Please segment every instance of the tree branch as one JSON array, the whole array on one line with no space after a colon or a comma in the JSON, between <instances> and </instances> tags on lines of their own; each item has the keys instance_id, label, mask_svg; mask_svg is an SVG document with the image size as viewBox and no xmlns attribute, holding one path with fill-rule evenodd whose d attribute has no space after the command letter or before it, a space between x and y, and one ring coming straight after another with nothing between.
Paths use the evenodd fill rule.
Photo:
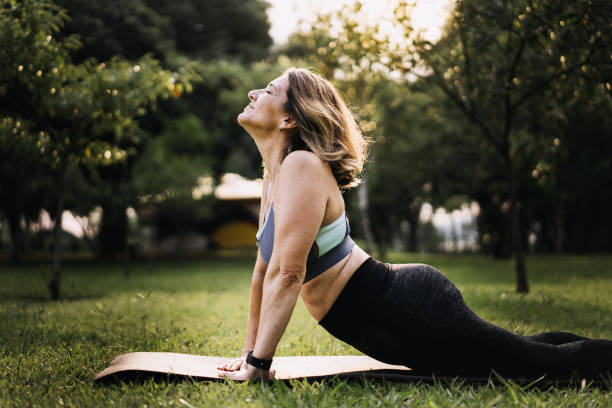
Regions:
<instances>
[{"instance_id":1,"label":"tree branch","mask_svg":"<svg viewBox=\"0 0 612 408\"><path fill-rule=\"evenodd\" d=\"M579 63L570 66L562 70L539 82L531 88L518 98L515 102L511 104L511 108L514 110L525 102L539 91L545 88L552 82L558 78L566 74L575 70L583 65L588 64L588 56Z\"/></svg>"},{"instance_id":2,"label":"tree branch","mask_svg":"<svg viewBox=\"0 0 612 408\"><path fill-rule=\"evenodd\" d=\"M525 48L526 43L526 39L522 37L518 47L511 64L507 79L507 83L509 84L513 81L516 71L516 70L521 59Z\"/></svg>"},{"instance_id":3,"label":"tree branch","mask_svg":"<svg viewBox=\"0 0 612 408\"><path fill-rule=\"evenodd\" d=\"M514 56L506 79L504 101L504 105L505 115L503 136L504 142L504 151L508 150L506 144L511 130L511 126L514 107L511 102L511 98L510 93L513 80L518 66L523 54L527 40L521 36L521 40Z\"/></svg>"},{"instance_id":4,"label":"tree branch","mask_svg":"<svg viewBox=\"0 0 612 408\"><path fill-rule=\"evenodd\" d=\"M476 115L461 99L458 94L452 91L447 85L437 69L432 66L431 68L436 79L435 83L447 96L466 116L469 120L482 130L484 137L491 142L497 151L501 154L503 153L500 145L493 135L491 131Z\"/></svg>"},{"instance_id":5,"label":"tree branch","mask_svg":"<svg viewBox=\"0 0 612 408\"><path fill-rule=\"evenodd\" d=\"M465 78L469 88L473 90L473 83L471 79L471 58L468 51L468 47L464 29L462 26L459 30L460 39L462 46L465 59Z\"/></svg>"}]
</instances>

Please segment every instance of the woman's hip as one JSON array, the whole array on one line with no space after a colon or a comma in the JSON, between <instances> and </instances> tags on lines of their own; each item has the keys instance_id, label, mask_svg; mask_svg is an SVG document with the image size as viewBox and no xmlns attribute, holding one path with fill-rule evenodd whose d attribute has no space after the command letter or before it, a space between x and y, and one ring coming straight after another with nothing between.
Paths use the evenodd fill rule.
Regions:
<instances>
[{"instance_id":1,"label":"woman's hip","mask_svg":"<svg viewBox=\"0 0 612 408\"><path fill-rule=\"evenodd\" d=\"M433 267L420 264L386 264L369 257L353 275L326 315L319 324L336 337L371 355L375 350L377 354L384 354L386 350L397 349L392 345L407 344L426 345L446 340L445 334L454 329L449 322L459 313L466 315L465 307L461 295L454 285L442 274Z\"/></svg>"}]
</instances>

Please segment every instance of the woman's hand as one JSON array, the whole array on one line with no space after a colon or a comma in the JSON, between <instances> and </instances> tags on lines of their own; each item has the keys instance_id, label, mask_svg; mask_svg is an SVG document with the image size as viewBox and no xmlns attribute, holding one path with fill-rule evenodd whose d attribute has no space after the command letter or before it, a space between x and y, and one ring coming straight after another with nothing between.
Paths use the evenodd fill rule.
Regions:
<instances>
[{"instance_id":1,"label":"woman's hand","mask_svg":"<svg viewBox=\"0 0 612 408\"><path fill-rule=\"evenodd\" d=\"M246 359L246 354L241 357L233 360L221 366L217 367L218 370L228 372L233 372L241 370L246 370L247 366Z\"/></svg>"},{"instance_id":2,"label":"woman's hand","mask_svg":"<svg viewBox=\"0 0 612 408\"><path fill-rule=\"evenodd\" d=\"M262 379L269 380L273 380L275 375L275 370L265 370L254 367L245 363L247 368L236 371L231 371L223 370L218 373L220 378L226 378L231 379L236 381L257 380Z\"/></svg>"}]
</instances>

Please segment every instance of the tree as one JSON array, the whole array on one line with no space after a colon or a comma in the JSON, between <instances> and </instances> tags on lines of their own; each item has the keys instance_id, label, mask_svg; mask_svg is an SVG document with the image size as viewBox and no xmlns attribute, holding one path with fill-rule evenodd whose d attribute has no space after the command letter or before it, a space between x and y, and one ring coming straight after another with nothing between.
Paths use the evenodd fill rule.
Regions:
<instances>
[{"instance_id":1,"label":"tree","mask_svg":"<svg viewBox=\"0 0 612 408\"><path fill-rule=\"evenodd\" d=\"M433 101L432 111L442 113L452 126L432 119L438 133L445 136L444 143L435 144L437 165L430 167L433 193L450 196L462 190L481 203L483 232L489 227L498 254L504 253L510 235L516 260L518 292L528 291L524 258L528 229L540 190L532 175L541 160L541 146L555 142L553 137L532 131L545 126L542 116L534 117L544 102L550 106L551 98L562 103L562 97L569 94L558 91L558 85L573 78L609 90L610 66L610 26L611 6L609 2L584 0L570 4L560 1L510 1L488 2L474 0L457 2L442 39L434 44L415 34L410 20L411 4L400 0L395 3L391 25L402 35L392 41L377 30L360 22L368 21L359 8L321 17L308 34L294 37L293 50L328 75L333 75L340 83L345 77L362 79L364 72L373 71L394 79L399 89L404 87L427 92ZM388 137L379 121L386 109L381 99L375 106L379 133ZM370 100L366 85L362 83L356 94ZM349 87L345 91L352 98ZM374 146L374 160L378 157Z\"/></svg>"},{"instance_id":2,"label":"tree","mask_svg":"<svg viewBox=\"0 0 612 408\"><path fill-rule=\"evenodd\" d=\"M181 257L183 239L186 233L193 230L202 220L211 216L209 203L202 200L198 197L193 197L193 191L203 174L210 174L210 165L202 156L202 152L209 151L211 142L210 138L199 119L193 115L170 120L162 133L151 141L134 166L134 187L136 192L141 199L139 205L154 206L157 210L157 219L168 219L172 233L178 234L179 244L178 253Z\"/></svg>"},{"instance_id":3,"label":"tree","mask_svg":"<svg viewBox=\"0 0 612 408\"><path fill-rule=\"evenodd\" d=\"M38 193L46 187L48 183L42 164L46 157L45 151L41 151L38 136L33 130L29 122L9 116L3 116L0 123L0 208L8 220L12 246L12 259L14 263L20 263L26 247L25 237L20 224L23 215L27 218L39 212L41 201Z\"/></svg>"},{"instance_id":4,"label":"tree","mask_svg":"<svg viewBox=\"0 0 612 408\"><path fill-rule=\"evenodd\" d=\"M246 90L261 86L261 82L250 82L254 75L264 69L245 65L266 56L272 41L268 33L269 25L266 14L267 4L258 0L247 0L239 3L215 0L198 1L190 0L165 1L151 0L113 0L109 2L90 4L82 0L59 0L61 5L67 8L72 18L63 31L67 34L74 33L79 35L85 46L71 53L79 61L92 57L102 61L118 54L134 59L150 52L160 60L164 68L178 69L189 63L197 64L197 71L207 80L195 86L191 96L177 100L171 99L161 103L155 115L147 115L140 120L141 131L151 136L141 138L142 143L136 147L127 161L97 169L99 188L98 199L104 210L98 243L100 257L113 259L124 252L127 229L125 211L130 201L135 204L132 172L139 155L146 150L146 145L164 131L166 125L176 119L194 113L198 115L206 132L214 142L209 145L210 150L200 152L202 161L211 162L211 170L217 179L228 169L252 176L259 176L256 150L248 138L243 137L243 131L235 122L235 113L241 110L246 99ZM223 98L245 88L238 106L228 106ZM231 103L238 99L230 95Z\"/></svg>"},{"instance_id":5,"label":"tree","mask_svg":"<svg viewBox=\"0 0 612 408\"><path fill-rule=\"evenodd\" d=\"M84 46L70 52L74 62L78 63L93 57L101 61L110 60L113 56L121 55L129 59L135 60L146 54L152 54L156 59L164 61L175 53L175 45L171 19L161 15L143 0L107 0L103 2L92 2L85 0L55 0L56 4L66 10L70 17L64 24L62 31L57 34L61 37L77 34Z\"/></svg>"},{"instance_id":6,"label":"tree","mask_svg":"<svg viewBox=\"0 0 612 408\"><path fill-rule=\"evenodd\" d=\"M524 255L524 243L521 239L525 234L520 221L520 209L523 204L520 193L522 180L526 179L533 168L528 152L536 135L525 133L521 123L527 114L528 102L538 99L559 80L590 70L601 78L609 74L611 44L610 31L612 8L609 2L584 0L571 3L560 1L515 1L491 2L472 0L463 0L456 3L454 13L443 38L435 44L422 40L415 42L415 50L428 72L420 75L422 79L442 90L449 101L478 129L482 138L493 147L500 167L504 169L505 188L509 196L514 254L515 254L518 292L529 292ZM398 20L407 25L406 17Z\"/></svg>"},{"instance_id":7,"label":"tree","mask_svg":"<svg viewBox=\"0 0 612 408\"><path fill-rule=\"evenodd\" d=\"M612 106L612 97L605 84L590 80L588 70L580 75L560 81L547 91L540 106L544 106L544 120L540 119L539 107L530 110L535 118L529 120L530 132L542 134L536 149L537 161L531 172L533 182L541 192L539 199L532 203L536 223L537 246L539 250L562 252L599 252L611 250L610 227L612 223L612 216L608 210L612 204L611 188L612 178L611 163L609 159L612 155L612 141L609 136L612 131L612 122L608 114Z\"/></svg>"},{"instance_id":8,"label":"tree","mask_svg":"<svg viewBox=\"0 0 612 408\"><path fill-rule=\"evenodd\" d=\"M72 53L76 63L92 57L105 61L116 55L122 55L130 59L137 59L149 52L169 66L176 67L180 62L178 55L205 61L228 57L245 62L258 60L267 56L272 40L268 32L270 27L266 12L269 5L265 1L255 0L230 1L224 0L208 0L204 1L186 0L163 1L159 0L110 0L94 4L86 0L57 0L58 4L67 10L71 17L63 31L67 34L78 34L85 46Z\"/></svg>"},{"instance_id":9,"label":"tree","mask_svg":"<svg viewBox=\"0 0 612 408\"><path fill-rule=\"evenodd\" d=\"M143 57L136 63L117 58L105 63L88 60L78 66L71 63L69 52L80 45L74 35L60 40L53 38L67 18L66 12L49 1L27 2L4 0L0 6L0 41L5 45L0 52L1 65L0 70L0 104L4 117L15 122L27 123L26 129L37 135L26 138L13 137L8 143L15 145L32 142L34 136L40 152L47 154L45 163L54 179L55 193L55 210L53 275L49 284L52 299L59 299L61 278L61 257L59 241L66 191L70 187L66 175L69 168L79 163L108 164L126 159L129 152L121 147L125 141L138 137L137 118L145 113L147 108L154 107L157 98L174 96L178 97L182 91L191 89L189 79L194 77L187 66L184 72L173 73L160 68L158 62L149 56Z\"/></svg>"},{"instance_id":10,"label":"tree","mask_svg":"<svg viewBox=\"0 0 612 408\"><path fill-rule=\"evenodd\" d=\"M189 111L201 121L210 139L205 158L210 164L211 174L217 184L225 172L236 172L248 177L261 177L261 159L251 138L237 122L236 117L248 103L248 91L262 87L289 67L290 63L286 58L277 60L272 59L250 64L245 64L224 60L213 61L199 64L196 72L206 80L194 88L193 92L176 102L181 106L175 108L180 112Z\"/></svg>"},{"instance_id":11,"label":"tree","mask_svg":"<svg viewBox=\"0 0 612 408\"><path fill-rule=\"evenodd\" d=\"M206 61L229 57L235 60L246 62L256 61L268 56L268 49L272 44L272 40L269 34L270 25L266 12L270 4L261 0L208 0L204 1L186 0L167 1L163 0L143 0L146 5L170 20L177 51L184 55Z\"/></svg>"},{"instance_id":12,"label":"tree","mask_svg":"<svg viewBox=\"0 0 612 408\"><path fill-rule=\"evenodd\" d=\"M426 199L430 202L436 200L436 193L433 189L436 176L441 170L440 151L443 147L444 134L432 130L442 128L440 117L436 113L429 95L406 86L399 86L396 81L390 79L376 101L381 114L379 125L380 132L372 149L374 157L368 176L371 197L370 204L373 214L374 223L381 226L379 234L387 234L383 239L388 242L400 234L400 224L407 221L409 228L409 233L404 242L404 249L414 252L419 251L419 229L421 208Z\"/></svg>"}]
</instances>

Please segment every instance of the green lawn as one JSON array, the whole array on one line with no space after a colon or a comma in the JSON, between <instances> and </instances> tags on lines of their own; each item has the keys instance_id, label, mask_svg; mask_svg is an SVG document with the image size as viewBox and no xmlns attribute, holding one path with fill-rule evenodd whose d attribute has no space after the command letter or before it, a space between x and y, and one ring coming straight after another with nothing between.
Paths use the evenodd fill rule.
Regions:
<instances>
[{"instance_id":1,"label":"green lawn","mask_svg":"<svg viewBox=\"0 0 612 408\"><path fill-rule=\"evenodd\" d=\"M561 407L612 406L612 391L589 386L585 389L555 388L549 389L523 388L511 383L498 385L434 384L406 384L375 381L349 382L338 380L311 383L300 381L271 384L144 381L131 384L96 385L92 379L117 354L134 351L162 351L212 355L237 355L244 338L253 255L238 257L225 257L181 263L159 262L152 270L146 263L134 265L130 279L124 279L121 265L73 264L65 266L63 301L48 301L44 275L49 273L49 266L0 267L0 406L136 406L140 407L243 406L421 406L425 407L548 406ZM525 296L514 294L514 276L511 261L498 261L478 256L463 257L399 254L391 254L387 262L424 262L437 267L454 281L463 293L467 304L483 317L517 333L529 334L541 331L565 330L595 338L612 338L612 256L573 257L532 256L527 259L532 292ZM300 301L278 349L278 355L302 355L359 354L356 350L334 339L316 324Z\"/></svg>"}]
</instances>

